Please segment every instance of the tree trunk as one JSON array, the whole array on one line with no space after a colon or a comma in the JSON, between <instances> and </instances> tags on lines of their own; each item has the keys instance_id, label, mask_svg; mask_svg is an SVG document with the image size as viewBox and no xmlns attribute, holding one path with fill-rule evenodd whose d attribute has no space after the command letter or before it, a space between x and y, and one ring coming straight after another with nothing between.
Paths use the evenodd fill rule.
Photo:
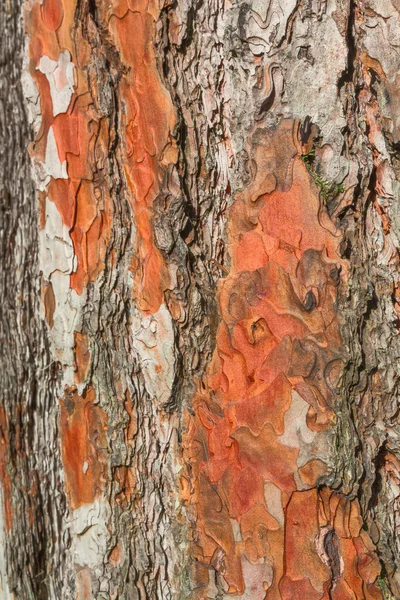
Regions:
<instances>
[{"instance_id":1,"label":"tree trunk","mask_svg":"<svg viewBox=\"0 0 400 600\"><path fill-rule=\"evenodd\" d=\"M1 103L1 259L0 556L0 597L5 600L169 600L178 599L325 600L400 599L400 441L398 396L400 304L399 263L400 124L399 77L400 4L395 0L270 0L264 4L217 0L180 2L76 0L10 0L2 8Z\"/></svg>"}]
</instances>

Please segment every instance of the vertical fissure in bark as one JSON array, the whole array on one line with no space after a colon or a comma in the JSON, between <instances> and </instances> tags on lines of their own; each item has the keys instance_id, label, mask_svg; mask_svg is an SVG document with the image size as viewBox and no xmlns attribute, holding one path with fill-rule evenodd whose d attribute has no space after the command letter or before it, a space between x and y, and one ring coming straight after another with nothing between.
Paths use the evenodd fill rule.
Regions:
<instances>
[{"instance_id":1,"label":"vertical fissure in bark","mask_svg":"<svg viewBox=\"0 0 400 600\"><path fill-rule=\"evenodd\" d=\"M346 28L346 38L347 55L346 66L337 82L338 92L340 93L341 89L347 85L345 84L354 84L355 66L357 62L357 46L355 34L355 25L357 5L357 0L348 0L348 12Z\"/></svg>"},{"instance_id":2,"label":"vertical fissure in bark","mask_svg":"<svg viewBox=\"0 0 400 600\"><path fill-rule=\"evenodd\" d=\"M399 592L398 547L392 534L396 496L384 500L382 490L389 490L388 455L395 457L398 452L398 431L395 425L395 410L399 372L391 357L398 354L399 341L392 298L398 279L398 224L393 202L395 166L390 150L392 143L390 133L382 113L385 109L382 103L383 93L388 97L386 74L383 69L383 49L374 47L371 59L367 34L372 31L364 26L368 20L366 6L351 1L348 27L352 40L348 39L349 55L347 68L339 83L351 85L348 92L344 86L343 102L347 117L347 148L358 169L358 183L354 190L352 201L341 216L352 270L345 311L344 333L350 352L344 380L344 405L350 407L348 418L349 433L340 437L339 453L350 458L350 472L343 480L345 489L358 495L363 515L372 539L376 544L383 568L389 578L392 593L397 597ZM357 441L347 446L343 439L351 438L353 426Z\"/></svg>"}]
</instances>

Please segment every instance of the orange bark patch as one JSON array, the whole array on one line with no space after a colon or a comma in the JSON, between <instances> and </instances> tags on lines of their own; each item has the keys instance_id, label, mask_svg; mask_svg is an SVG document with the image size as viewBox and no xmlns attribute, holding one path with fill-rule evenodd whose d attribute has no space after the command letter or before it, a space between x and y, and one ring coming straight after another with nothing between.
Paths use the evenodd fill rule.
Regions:
<instances>
[{"instance_id":1,"label":"orange bark patch","mask_svg":"<svg viewBox=\"0 0 400 600\"><path fill-rule=\"evenodd\" d=\"M114 546L109 556L109 558L111 565L115 567L116 566L122 563L124 557L123 546L121 540L118 540L117 544Z\"/></svg>"},{"instance_id":2,"label":"orange bark patch","mask_svg":"<svg viewBox=\"0 0 400 600\"><path fill-rule=\"evenodd\" d=\"M125 76L121 88L122 97L125 108L123 127L126 163L125 168L126 178L131 190L131 203L134 214L137 234L136 254L138 259L138 267L135 271L135 287L139 306L143 311L156 312L163 300L163 293L168 286L169 280L163 258L154 242L153 221L153 203L159 192L163 173L169 164L176 161L176 152L170 150L173 148L171 135L176 119L171 100L159 77L153 45L155 20L160 9L143 2L132 5L128 2L120 2L115 8L110 24L124 64L129 68L129 75Z\"/></svg>"},{"instance_id":3,"label":"orange bark patch","mask_svg":"<svg viewBox=\"0 0 400 600\"><path fill-rule=\"evenodd\" d=\"M319 533L318 520L318 492L314 489L306 492L295 492L292 496L286 511L285 544L285 580L281 583L285 590L284 597L296 597L300 581L302 589L310 587L313 592L313 596L322 597L325 584L330 580L330 570L321 560L316 550L315 540ZM294 596L289 595L292 588Z\"/></svg>"},{"instance_id":4,"label":"orange bark patch","mask_svg":"<svg viewBox=\"0 0 400 600\"><path fill-rule=\"evenodd\" d=\"M132 401L131 394L128 388L125 393L125 400L124 404L129 420L127 426L125 430L125 436L126 444L128 445L132 444L133 439L137 432L137 414L136 409Z\"/></svg>"},{"instance_id":5,"label":"orange bark patch","mask_svg":"<svg viewBox=\"0 0 400 600\"><path fill-rule=\"evenodd\" d=\"M109 132L105 120L100 119L93 109L93 102L89 93L85 64L80 65L75 49L86 43L82 40L70 38L74 19L75 3L64 5L63 0L44 0L43 4L34 3L26 20L30 42L31 74L35 81L39 92L42 119L41 128L31 152L37 161L45 162L50 127L53 131L59 162L66 162L67 179L51 176L46 191L49 198L55 203L64 223L70 232L76 257L76 271L70 276L71 288L81 294L84 286L95 280L104 266L105 250L108 242L111 225L111 205L106 185L96 186L94 174L99 165L95 162L109 143ZM74 93L66 110L54 116L50 84L45 74L39 71L40 59L45 56L56 62L66 49L70 55L74 74ZM60 90L68 84L64 71L59 68L53 72L55 89Z\"/></svg>"},{"instance_id":6,"label":"orange bark patch","mask_svg":"<svg viewBox=\"0 0 400 600\"><path fill-rule=\"evenodd\" d=\"M9 447L8 426L6 415L4 407L0 407L0 479L1 481L3 498L5 526L6 532L10 532L12 525L12 515L11 502L12 484L10 475L7 468L7 452ZM3 510L1 506L0 510Z\"/></svg>"},{"instance_id":7,"label":"orange bark patch","mask_svg":"<svg viewBox=\"0 0 400 600\"><path fill-rule=\"evenodd\" d=\"M75 362L76 366L75 375L75 383L84 383L87 376L90 364L90 352L88 336L79 332L75 332Z\"/></svg>"},{"instance_id":8,"label":"orange bark patch","mask_svg":"<svg viewBox=\"0 0 400 600\"><path fill-rule=\"evenodd\" d=\"M107 415L99 406L95 405L95 391L90 388L80 397L75 388L70 388L65 391L64 399L60 401L61 406L60 427L62 450L62 457L65 475L66 487L71 507L75 509L84 504L92 503L96 497L100 496L104 490L107 479L108 465L108 446L106 434L107 426Z\"/></svg>"},{"instance_id":9,"label":"orange bark patch","mask_svg":"<svg viewBox=\"0 0 400 600\"><path fill-rule=\"evenodd\" d=\"M42 301L44 308L46 321L51 329L53 327L54 323L53 317L56 306L56 302L54 293L53 288L51 282L42 281L42 289L41 287L42 295Z\"/></svg>"},{"instance_id":10,"label":"orange bark patch","mask_svg":"<svg viewBox=\"0 0 400 600\"><path fill-rule=\"evenodd\" d=\"M340 379L344 351L336 308L340 271L347 268L336 252L341 238L320 202L317 189L300 157L301 149L297 136L297 123L283 120L275 133L258 135L252 151L253 180L249 188L238 195L230 213L229 227L232 267L228 276L220 282L218 296L221 318L214 355L202 383L202 388L192 401L193 414L186 415L185 458L190 468L184 478L184 497L194 513L195 530L192 556L195 561L209 565L210 578L198 568L197 598L205 598L214 572L222 587L240 595L246 590L256 600L328 600L328 590L348 589L352 598L363 599L362 585L374 585L376 558L370 547L366 551L361 543L359 510L356 504L329 492L317 493L317 486L329 468L327 432L332 425L336 390ZM316 542L330 531L338 556L326 557L323 545ZM253 569L261 560L272 566L272 578ZM329 565L335 558L339 566L335 576ZM341 571L341 560L346 564L346 576Z\"/></svg>"},{"instance_id":11,"label":"orange bark patch","mask_svg":"<svg viewBox=\"0 0 400 600\"><path fill-rule=\"evenodd\" d=\"M121 466L114 469L113 479L117 487L117 491L115 499L118 504L121 504L124 509L128 509L131 503L131 499L135 489L136 476L134 469L126 466Z\"/></svg>"},{"instance_id":12,"label":"orange bark patch","mask_svg":"<svg viewBox=\"0 0 400 600\"><path fill-rule=\"evenodd\" d=\"M77 591L76 600L91 600L93 596L92 595L92 576L90 570L87 568L83 568L77 572L76 581Z\"/></svg>"},{"instance_id":13,"label":"orange bark patch","mask_svg":"<svg viewBox=\"0 0 400 600\"><path fill-rule=\"evenodd\" d=\"M64 9L62 0L45 0L41 6L41 14L43 22L47 29L54 31L58 29L61 25L64 14Z\"/></svg>"}]
</instances>

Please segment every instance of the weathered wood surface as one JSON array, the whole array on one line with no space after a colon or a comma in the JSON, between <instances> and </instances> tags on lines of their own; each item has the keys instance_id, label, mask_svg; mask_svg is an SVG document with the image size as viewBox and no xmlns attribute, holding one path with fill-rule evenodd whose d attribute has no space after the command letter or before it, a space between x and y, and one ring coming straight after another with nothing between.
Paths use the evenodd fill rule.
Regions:
<instances>
[{"instance_id":1,"label":"weathered wood surface","mask_svg":"<svg viewBox=\"0 0 400 600\"><path fill-rule=\"evenodd\" d=\"M396 0L180 1L28 0L23 6L11 0L2 7L1 104L2 265L1 270L1 444L0 595L6 599L139 599L363 600L400 598L400 446L398 390L400 301L399 270L399 74L400 7Z\"/></svg>"}]
</instances>

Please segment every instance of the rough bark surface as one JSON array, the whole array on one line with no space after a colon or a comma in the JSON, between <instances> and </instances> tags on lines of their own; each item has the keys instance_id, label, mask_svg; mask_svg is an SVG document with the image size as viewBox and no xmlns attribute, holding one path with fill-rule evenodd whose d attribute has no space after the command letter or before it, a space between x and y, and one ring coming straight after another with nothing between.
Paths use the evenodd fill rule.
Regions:
<instances>
[{"instance_id":1,"label":"rough bark surface","mask_svg":"<svg viewBox=\"0 0 400 600\"><path fill-rule=\"evenodd\" d=\"M0 287L0 336L1 378L0 439L1 509L0 529L1 533L0 554L0 597L6 600L13 598L60 598L65 569L64 557L68 543L68 534L63 523L67 508L62 482L63 478L57 430L58 412L56 390L58 367L51 356L45 324L40 316L40 277L38 259L38 228L36 198L27 146L30 136L21 78L24 68L25 44L20 4L5 3L1 9L2 31L0 62L0 135L1 139L0 158L1 205L0 228L1 252Z\"/></svg>"},{"instance_id":2,"label":"rough bark surface","mask_svg":"<svg viewBox=\"0 0 400 600\"><path fill-rule=\"evenodd\" d=\"M29 0L23 5L11 1L2 8L1 85L1 203L1 266L0 547L0 595L6 599L132 599L371 600L400 598L400 441L398 400L400 299L399 270L399 74L400 6L396 0L183 1L159 3L155 0Z\"/></svg>"}]
</instances>

